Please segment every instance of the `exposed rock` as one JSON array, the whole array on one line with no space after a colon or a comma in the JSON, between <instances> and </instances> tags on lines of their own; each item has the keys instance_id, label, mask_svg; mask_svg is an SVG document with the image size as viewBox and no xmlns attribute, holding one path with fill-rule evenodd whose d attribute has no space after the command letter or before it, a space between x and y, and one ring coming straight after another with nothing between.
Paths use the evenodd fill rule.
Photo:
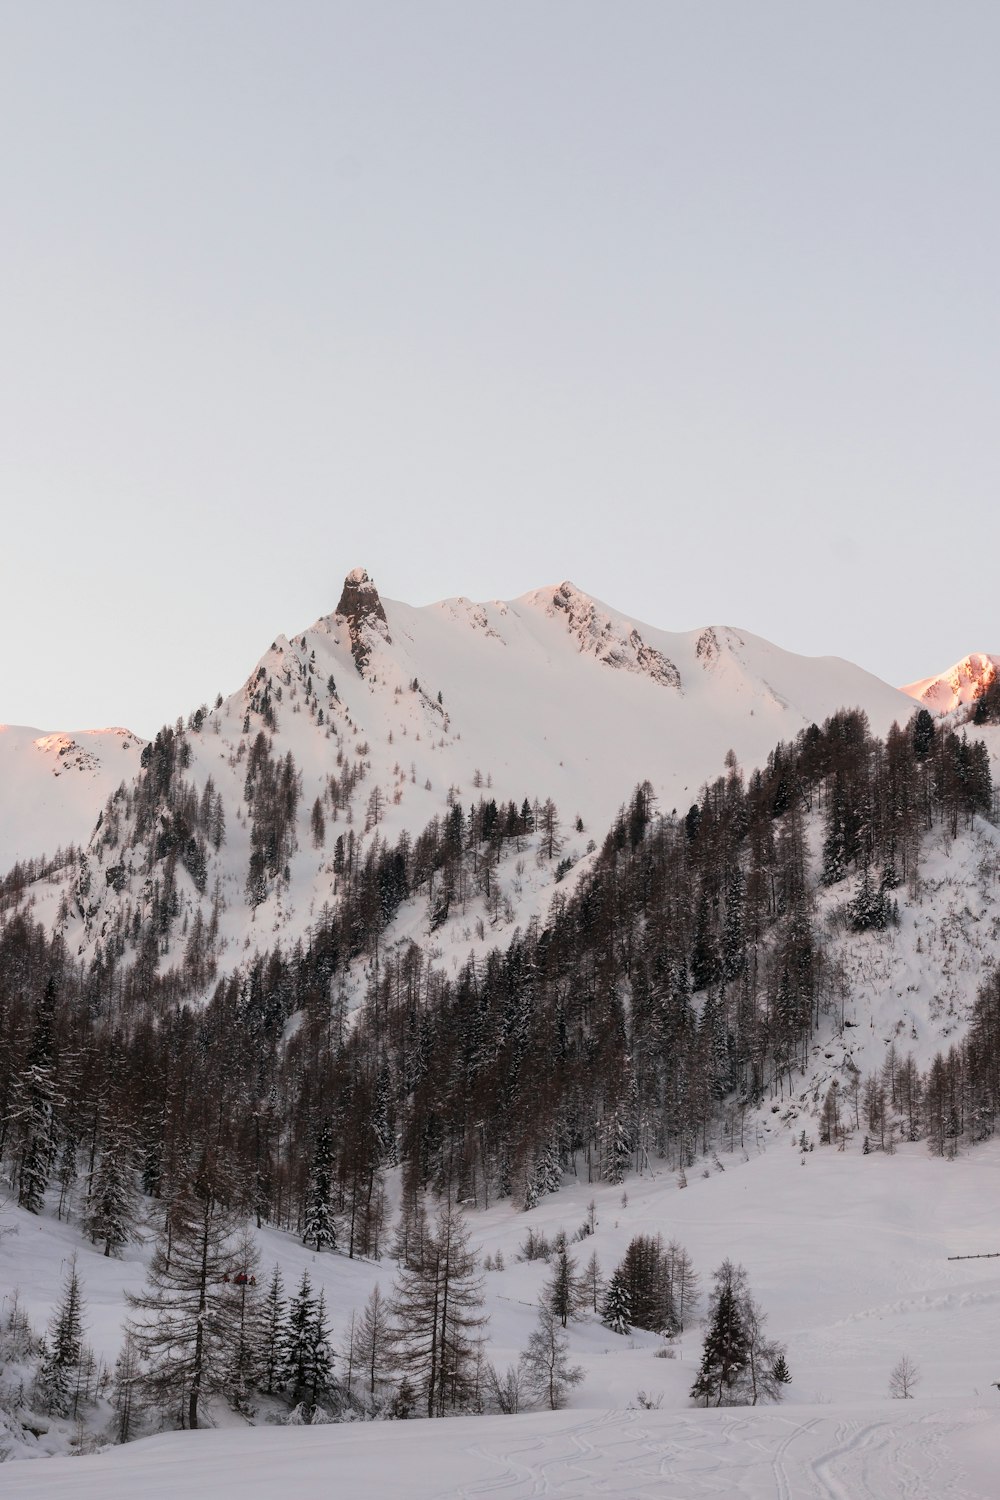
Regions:
<instances>
[{"instance_id":1,"label":"exposed rock","mask_svg":"<svg viewBox=\"0 0 1000 1500\"><path fill-rule=\"evenodd\" d=\"M364 675L375 636L391 644L386 617L377 589L364 568L356 568L347 575L340 600L335 613L348 624L352 653L359 674Z\"/></svg>"},{"instance_id":2,"label":"exposed rock","mask_svg":"<svg viewBox=\"0 0 1000 1500\"><path fill-rule=\"evenodd\" d=\"M681 678L678 668L665 655L645 642L637 629L621 622L615 623L609 616L598 611L595 601L580 591L570 581L564 581L554 593L552 603L556 610L565 611L568 627L579 643L580 650L592 654L610 667L647 675L662 686L681 689Z\"/></svg>"}]
</instances>

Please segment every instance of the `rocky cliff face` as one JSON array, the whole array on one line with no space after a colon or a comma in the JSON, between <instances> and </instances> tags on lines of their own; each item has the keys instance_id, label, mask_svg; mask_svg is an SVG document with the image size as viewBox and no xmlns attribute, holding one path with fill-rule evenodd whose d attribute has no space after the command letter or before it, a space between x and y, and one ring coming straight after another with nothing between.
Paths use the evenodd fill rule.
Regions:
<instances>
[{"instance_id":1,"label":"rocky cliff face","mask_svg":"<svg viewBox=\"0 0 1000 1500\"><path fill-rule=\"evenodd\" d=\"M356 568L347 575L335 613L346 621L349 630L351 651L359 674L364 675L375 639L380 638L387 643L391 643L385 612L376 587L364 568Z\"/></svg>"}]
</instances>

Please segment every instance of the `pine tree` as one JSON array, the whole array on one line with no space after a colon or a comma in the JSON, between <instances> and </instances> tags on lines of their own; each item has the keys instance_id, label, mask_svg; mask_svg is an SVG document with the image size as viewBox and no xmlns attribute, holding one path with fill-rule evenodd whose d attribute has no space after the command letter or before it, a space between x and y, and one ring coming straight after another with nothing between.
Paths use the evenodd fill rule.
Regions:
<instances>
[{"instance_id":1,"label":"pine tree","mask_svg":"<svg viewBox=\"0 0 1000 1500\"><path fill-rule=\"evenodd\" d=\"M617 1270L609 1281L605 1295L601 1320L603 1325L618 1334L627 1335L631 1332L631 1312L627 1290L620 1274Z\"/></svg>"},{"instance_id":2,"label":"pine tree","mask_svg":"<svg viewBox=\"0 0 1000 1500\"><path fill-rule=\"evenodd\" d=\"M55 1110L59 1102L55 1081L55 1048L54 1035L56 987L51 977L46 983L44 995L38 1007L26 1067L18 1082L13 1118L20 1137L17 1168L18 1205L31 1213L40 1214L51 1174L56 1150Z\"/></svg>"},{"instance_id":3,"label":"pine tree","mask_svg":"<svg viewBox=\"0 0 1000 1500\"><path fill-rule=\"evenodd\" d=\"M117 1252L134 1237L136 1225L135 1192L130 1154L123 1135L119 1133L111 1136L106 1144L91 1185L84 1225L94 1244L104 1241L104 1256Z\"/></svg>"},{"instance_id":4,"label":"pine tree","mask_svg":"<svg viewBox=\"0 0 1000 1500\"><path fill-rule=\"evenodd\" d=\"M564 1234L560 1235L554 1247L554 1265L552 1275L542 1294L543 1304L548 1307L564 1329L567 1322L578 1315L587 1302L587 1292L576 1272L576 1262L568 1253Z\"/></svg>"},{"instance_id":5,"label":"pine tree","mask_svg":"<svg viewBox=\"0 0 1000 1500\"><path fill-rule=\"evenodd\" d=\"M325 1295L321 1292L317 1301L313 1293L308 1272L304 1270L299 1290L290 1303L284 1326L282 1342L280 1378L292 1406L302 1405L310 1417L323 1398L329 1395L333 1388L332 1366L333 1358L329 1343L329 1330L326 1322Z\"/></svg>"},{"instance_id":6,"label":"pine tree","mask_svg":"<svg viewBox=\"0 0 1000 1500\"><path fill-rule=\"evenodd\" d=\"M83 1298L75 1254L71 1259L65 1280L62 1299L49 1325L49 1334L42 1359L39 1377L40 1391L50 1413L64 1417L75 1413L74 1374L79 1368L83 1345Z\"/></svg>"},{"instance_id":7,"label":"pine tree","mask_svg":"<svg viewBox=\"0 0 1000 1500\"><path fill-rule=\"evenodd\" d=\"M701 1366L690 1393L694 1399L718 1406L733 1392L748 1360L747 1335L741 1319L736 1295L731 1285L726 1284L720 1288L714 1298L714 1309L704 1345Z\"/></svg>"},{"instance_id":8,"label":"pine tree","mask_svg":"<svg viewBox=\"0 0 1000 1500\"><path fill-rule=\"evenodd\" d=\"M333 1158L331 1134L329 1123L325 1121L318 1134L311 1164L307 1191L303 1243L307 1245L312 1243L317 1251L336 1248L336 1232L331 1202Z\"/></svg>"},{"instance_id":9,"label":"pine tree","mask_svg":"<svg viewBox=\"0 0 1000 1500\"><path fill-rule=\"evenodd\" d=\"M281 1269L279 1265L275 1263L259 1315L258 1332L258 1355L260 1388L270 1396L281 1387L282 1346L286 1307Z\"/></svg>"}]
</instances>

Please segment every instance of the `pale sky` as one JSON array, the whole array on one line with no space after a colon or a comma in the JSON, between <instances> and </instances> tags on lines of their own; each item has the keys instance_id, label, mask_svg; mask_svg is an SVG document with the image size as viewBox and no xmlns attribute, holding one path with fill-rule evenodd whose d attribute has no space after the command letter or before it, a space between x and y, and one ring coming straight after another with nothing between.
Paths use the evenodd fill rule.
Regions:
<instances>
[{"instance_id":1,"label":"pale sky","mask_svg":"<svg viewBox=\"0 0 1000 1500\"><path fill-rule=\"evenodd\" d=\"M1000 548L1000 208L1000 6L988 3L577 0L315 0L0 0L0 629L0 720L62 729L121 723L145 734L241 682L270 641L333 609L349 567L365 564L386 596L419 603L454 594L506 598L566 577L624 612L668 630L731 622L799 652L844 655L895 683L926 676L972 650L1000 651L995 559Z\"/></svg>"}]
</instances>

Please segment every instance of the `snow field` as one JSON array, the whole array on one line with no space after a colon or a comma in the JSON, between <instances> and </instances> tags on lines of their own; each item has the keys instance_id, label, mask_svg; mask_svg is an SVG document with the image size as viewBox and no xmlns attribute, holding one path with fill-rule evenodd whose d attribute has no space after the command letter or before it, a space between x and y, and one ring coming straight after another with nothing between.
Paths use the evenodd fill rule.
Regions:
<instances>
[{"instance_id":1,"label":"snow field","mask_svg":"<svg viewBox=\"0 0 1000 1500\"><path fill-rule=\"evenodd\" d=\"M1000 1145L993 1142L951 1162L930 1158L922 1144L901 1147L894 1156L823 1147L802 1156L777 1120L760 1153L720 1155L719 1164L689 1170L684 1190L670 1173L630 1179L623 1189L574 1181L524 1215L504 1203L470 1216L473 1241L493 1258L500 1249L507 1269L483 1273L490 1357L501 1370L525 1347L548 1266L515 1259L528 1228L573 1233L596 1201L597 1231L571 1247L581 1268L593 1250L608 1275L638 1232L676 1238L690 1252L706 1291L714 1268L726 1256L744 1264L773 1336L786 1343L793 1382L781 1408L691 1409L687 1396L700 1356L702 1328L690 1327L676 1341L673 1358L655 1357L663 1342L647 1332L617 1337L592 1318L569 1325L570 1356L586 1370L566 1412L302 1429L247 1428L236 1414L216 1407L217 1431L161 1435L101 1455L0 1468L0 1493L19 1497L101 1496L272 1497L287 1483L301 1500L337 1493L373 1500L559 1494L566 1496L725 1496L783 1500L996 1499L1000 1435L996 1330L1000 1304L1000 1261L948 1261L947 1256L999 1249ZM9 1210L4 1221L15 1230L0 1241L0 1296L15 1287L37 1326L46 1322L69 1255L77 1250L86 1299L89 1340L109 1363L117 1353L125 1290L143 1280L142 1254L134 1246L120 1263L97 1254L71 1227ZM389 1292L395 1266L315 1254L284 1234L261 1232L262 1272L279 1258L289 1289L305 1269L326 1293L336 1348L376 1280ZM904 1352L914 1360L921 1377L913 1403L891 1400L889 1371Z\"/></svg>"},{"instance_id":2,"label":"snow field","mask_svg":"<svg viewBox=\"0 0 1000 1500\"><path fill-rule=\"evenodd\" d=\"M575 1500L827 1500L994 1500L999 1452L995 1413L982 1407L941 1411L915 1401L903 1410L874 1417L865 1408L727 1409L678 1414L655 1411L564 1412L426 1422L166 1434L98 1455L17 1466L17 1500L264 1500L291 1493L299 1500L326 1500L335 1495L357 1500L519 1500L548 1495Z\"/></svg>"}]
</instances>

